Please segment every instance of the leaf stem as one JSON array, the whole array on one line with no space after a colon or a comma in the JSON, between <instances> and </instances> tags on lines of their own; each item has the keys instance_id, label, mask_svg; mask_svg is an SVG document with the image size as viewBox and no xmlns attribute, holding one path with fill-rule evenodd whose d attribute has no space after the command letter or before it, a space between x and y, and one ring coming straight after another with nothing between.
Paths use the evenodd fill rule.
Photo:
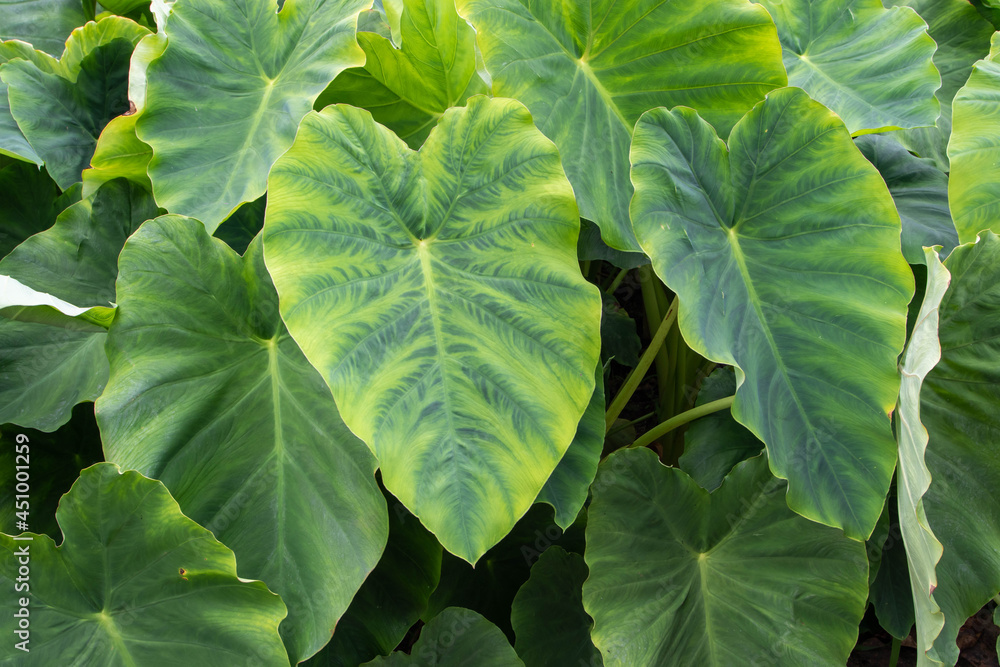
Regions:
<instances>
[{"instance_id":1,"label":"leaf stem","mask_svg":"<svg viewBox=\"0 0 1000 667\"><path fill-rule=\"evenodd\" d=\"M736 395L733 395L698 406L676 415L654 427L627 447L632 448L645 447L672 430L698 418L729 408L733 402Z\"/></svg>"},{"instance_id":2,"label":"leaf stem","mask_svg":"<svg viewBox=\"0 0 1000 667\"><path fill-rule=\"evenodd\" d=\"M889 660L889 667L896 667L898 662L901 644L901 640L897 638L893 637L891 647L891 652Z\"/></svg>"},{"instance_id":3,"label":"leaf stem","mask_svg":"<svg viewBox=\"0 0 1000 667\"><path fill-rule=\"evenodd\" d=\"M630 269L621 269L620 271L605 291L606 294L611 295L616 291L623 281L629 270Z\"/></svg>"},{"instance_id":4,"label":"leaf stem","mask_svg":"<svg viewBox=\"0 0 1000 667\"><path fill-rule=\"evenodd\" d=\"M640 359L638 364L628 377L622 387L612 401L606 413L606 432L609 431L642 380L647 372L676 318L678 301L675 297L654 335L649 345Z\"/></svg>"}]
</instances>

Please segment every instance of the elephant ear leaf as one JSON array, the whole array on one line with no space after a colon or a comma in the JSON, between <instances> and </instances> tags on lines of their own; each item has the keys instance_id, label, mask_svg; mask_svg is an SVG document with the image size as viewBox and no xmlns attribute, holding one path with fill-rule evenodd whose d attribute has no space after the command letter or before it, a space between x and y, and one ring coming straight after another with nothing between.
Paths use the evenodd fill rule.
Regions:
<instances>
[{"instance_id":1,"label":"elephant ear leaf","mask_svg":"<svg viewBox=\"0 0 1000 667\"><path fill-rule=\"evenodd\" d=\"M527 2L523 0L458 0L458 10L477 29L477 39L493 81L493 94L517 99L527 106L540 130L558 145L566 173L576 192L581 216L599 225L604 242L617 250L640 251L629 221L628 206L632 190L628 169L628 151L634 124L642 113L654 107L684 105L696 108L725 135L736 121L768 91L787 83L774 24L764 10L743 0L714 0L710 2L665 2L661 0L565 0L561 2Z\"/></svg>"},{"instance_id":2,"label":"elephant ear leaf","mask_svg":"<svg viewBox=\"0 0 1000 667\"><path fill-rule=\"evenodd\" d=\"M774 91L733 129L728 148L692 109L651 110L638 122L631 154L636 192L631 209L636 232L657 273L680 299L679 324L684 338L701 356L738 367L733 416L766 444L773 473L788 480L788 506L810 519L844 529L849 536L866 540L880 516L895 464L895 446L888 416L895 404L899 385L896 361L904 343L907 305L913 292L913 277L900 251L900 221L887 188L874 167L858 152L841 120L796 88Z\"/></svg>"},{"instance_id":3,"label":"elephant ear leaf","mask_svg":"<svg viewBox=\"0 0 1000 667\"><path fill-rule=\"evenodd\" d=\"M0 66L0 78L7 87L11 115L34 153L44 162L49 173L63 190L82 180L82 171L88 166L102 129L115 117L129 110L127 94L130 56L137 42L149 33L147 29L126 18L110 16L73 31L58 62L38 52L29 57L10 60Z\"/></svg>"},{"instance_id":4,"label":"elephant ear leaf","mask_svg":"<svg viewBox=\"0 0 1000 667\"><path fill-rule=\"evenodd\" d=\"M163 485L134 471L121 472L115 464L101 463L86 469L60 503L56 515L64 538L60 547L46 535L0 536L0 583L13 591L24 554L29 554L31 571L31 636L28 645L32 663L49 665L90 664L162 665L168 667L216 664L220 654L237 663L288 664L277 626L285 615L285 604L261 582L238 578L234 553L216 540L209 531L183 515ZM7 613L0 626L0 631L13 638L18 619Z\"/></svg>"},{"instance_id":5,"label":"elephant ear leaf","mask_svg":"<svg viewBox=\"0 0 1000 667\"><path fill-rule=\"evenodd\" d=\"M339 104L305 117L293 145L271 170L264 233L265 259L280 296L281 316L303 351L328 382L346 423L378 456L385 485L454 553L472 563L504 536L530 506L568 448L594 391L594 371L599 357L601 300L597 289L582 277L576 257L578 212L555 148L533 125L526 109L517 102L474 96L467 107L449 110L417 153L364 111Z\"/></svg>"},{"instance_id":6,"label":"elephant ear leaf","mask_svg":"<svg viewBox=\"0 0 1000 667\"><path fill-rule=\"evenodd\" d=\"M354 39L358 14L371 0L286 0L279 14L276 0L176 0L161 27L168 36L167 46L145 71L145 105L137 125L138 136L154 150L148 169L157 201L170 212L200 219L210 233L242 203L255 200L265 192L267 174L275 160L292 144L300 119L312 108L315 99L343 69L363 65L365 56ZM193 67L199 75L192 79Z\"/></svg>"},{"instance_id":7,"label":"elephant ear leaf","mask_svg":"<svg viewBox=\"0 0 1000 667\"><path fill-rule=\"evenodd\" d=\"M975 240L978 232L988 229L1000 233L1000 161L996 160L1000 152L1000 33L995 33L992 39L992 46L989 56L975 63L967 83L957 93L953 102L953 128L948 150L951 168L948 189L949 201L960 241L966 243Z\"/></svg>"},{"instance_id":8,"label":"elephant ear leaf","mask_svg":"<svg viewBox=\"0 0 1000 667\"><path fill-rule=\"evenodd\" d=\"M996 489L1000 487L1000 359L995 341L1000 337L1000 324L996 315L1000 307L1000 239L994 232L982 232L977 242L957 247L944 263L953 279L939 307L941 360L925 377L920 396L920 417L929 435L924 458L931 482L922 502L930 529L944 548L936 567L937 587L932 591L914 589L914 596L931 596L944 615L944 627L930 645L926 646L928 658L950 666L960 658L956 640L964 621L981 609L1000 589L1000 508L996 501Z\"/></svg>"},{"instance_id":9,"label":"elephant ear leaf","mask_svg":"<svg viewBox=\"0 0 1000 667\"><path fill-rule=\"evenodd\" d=\"M950 275L933 248L927 248L925 262L928 268L927 285L923 301L900 367L901 385L898 406L898 431L899 459L897 475L897 500L900 528L905 547L913 599L919 652L924 655L942 629L945 619L932 593L937 587L936 566L942 555L942 546L928 523L923 499L932 482L931 475L925 462L928 433L920 421L920 397L923 380L940 360L941 350L938 338L939 307L948 287Z\"/></svg>"},{"instance_id":10,"label":"elephant ear leaf","mask_svg":"<svg viewBox=\"0 0 1000 667\"><path fill-rule=\"evenodd\" d=\"M932 60L937 46L927 32L927 23L910 7L885 8L879 0L754 0L768 9L777 25L790 85L800 87L840 116L852 134L907 128L933 126L941 108L933 93L941 86L941 77Z\"/></svg>"},{"instance_id":11,"label":"elephant ear leaf","mask_svg":"<svg viewBox=\"0 0 1000 667\"><path fill-rule=\"evenodd\" d=\"M866 607L868 567L864 543L847 538L841 531L804 519L790 510L783 499L785 483L770 474L764 454L740 463L711 495L679 469L663 466L650 449L624 449L609 455L599 470L586 533L586 562L590 574L583 586L583 605L595 622L591 635L607 667L633 667L639 665L697 665L707 667L764 664L786 667L844 665L857 640L857 628ZM822 576L817 576L817 562L822 562Z\"/></svg>"},{"instance_id":12,"label":"elephant ear leaf","mask_svg":"<svg viewBox=\"0 0 1000 667\"><path fill-rule=\"evenodd\" d=\"M221 240L210 237L200 221L169 215L147 222L129 239L119 257L118 314L106 338L111 377L97 404L97 415L108 460L162 480L186 514L214 532L238 556L242 574L264 580L284 598L290 612L281 630L293 664L310 657L329 641L331 631L382 554L388 530L384 500L375 481L375 458L342 422L324 379L310 366L280 320L276 293L264 266L259 236L241 258Z\"/></svg>"},{"instance_id":13,"label":"elephant ear leaf","mask_svg":"<svg viewBox=\"0 0 1000 667\"><path fill-rule=\"evenodd\" d=\"M317 109L332 103L345 103L371 110L375 120L392 130L412 148L418 148L447 108L463 105L471 95L488 92L488 87L476 71L475 34L472 28L457 15L453 0L406 0L401 17L401 45L396 49L389 37L370 32L358 31L358 40L367 57L364 68L352 68L340 74L316 102Z\"/></svg>"}]
</instances>

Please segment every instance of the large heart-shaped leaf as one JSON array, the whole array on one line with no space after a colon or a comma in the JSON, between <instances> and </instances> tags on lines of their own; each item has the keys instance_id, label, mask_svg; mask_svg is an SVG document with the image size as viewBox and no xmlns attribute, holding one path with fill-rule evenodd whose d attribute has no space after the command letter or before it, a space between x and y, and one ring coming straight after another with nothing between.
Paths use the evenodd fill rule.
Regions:
<instances>
[{"instance_id":1,"label":"large heart-shaped leaf","mask_svg":"<svg viewBox=\"0 0 1000 667\"><path fill-rule=\"evenodd\" d=\"M854 645L866 600L868 566L863 543L844 537L842 532L804 519L788 509L783 498L786 483L771 476L764 455L740 463L716 492L709 494L680 470L663 466L650 449L616 451L601 465L590 510L585 558L591 574L583 586L583 604L596 623L591 635L607 666L697 665L706 667L763 664L797 667L804 665L844 665Z\"/></svg>"},{"instance_id":2,"label":"large heart-shaped leaf","mask_svg":"<svg viewBox=\"0 0 1000 667\"><path fill-rule=\"evenodd\" d=\"M173 213L188 215L201 220L211 232L243 202L253 201L264 193L269 168L293 141L299 121L312 107L314 100L343 69L364 64L364 55L353 37L358 15L371 0L286 0L279 14L277 0L176 0L162 28L168 36L168 45L146 70L145 106L136 126L139 138L154 148L148 171L157 201Z\"/></svg>"},{"instance_id":3,"label":"large heart-shaped leaf","mask_svg":"<svg viewBox=\"0 0 1000 667\"><path fill-rule=\"evenodd\" d=\"M488 92L488 86L476 72L475 34L472 28L458 16L453 0L406 0L401 17L401 44L398 50L389 38L372 32L358 32L358 41L367 56L365 66L344 71L316 101L317 109L332 103L345 103L371 110L375 120L392 130L413 148L419 148L445 110L465 103L470 95Z\"/></svg>"},{"instance_id":4,"label":"large heart-shaped leaf","mask_svg":"<svg viewBox=\"0 0 1000 667\"><path fill-rule=\"evenodd\" d=\"M984 57L988 53L990 38L994 30L989 22L982 18L967 0L888 0L885 5L910 6L928 23L928 33L937 45L933 60L941 75L942 86L935 94L940 104L940 115L934 127L905 130L894 134L908 149L925 158L933 159L940 170L949 171L947 147L952 127L952 101L957 91L966 83L974 62Z\"/></svg>"},{"instance_id":5,"label":"large heart-shaped leaf","mask_svg":"<svg viewBox=\"0 0 1000 667\"><path fill-rule=\"evenodd\" d=\"M64 189L80 181L82 171L88 166L102 129L113 118L129 109L127 95L129 59L136 42L149 33L147 29L125 18L111 16L96 22L91 22L73 32L58 63L36 56L32 59L13 59L0 66L0 77L7 86L11 114L33 150L44 162L53 179Z\"/></svg>"},{"instance_id":6,"label":"large heart-shaped leaf","mask_svg":"<svg viewBox=\"0 0 1000 667\"><path fill-rule=\"evenodd\" d=\"M948 287L950 276L932 248L926 248L926 263L928 268L926 292L900 367L901 383L898 407L898 428L899 460L897 476L897 502L901 533L905 544L916 622L918 651L925 653L943 628L945 618L932 594L937 585L935 568L942 555L942 546L928 524L923 499L932 482L931 475L925 463L928 434L920 420L920 396L923 380L939 361L941 350L938 338L939 306Z\"/></svg>"},{"instance_id":7,"label":"large heart-shaped leaf","mask_svg":"<svg viewBox=\"0 0 1000 667\"><path fill-rule=\"evenodd\" d=\"M453 553L473 562L505 535L534 500L568 448L595 387L593 372L599 355L600 296L582 276L575 255L579 224L572 189L562 170L555 147L532 124L527 110L517 102L474 96L467 107L449 110L417 154L364 111L339 104L305 117L294 144L271 170L264 235L266 261L279 293L282 318L308 358L326 379L348 426L371 447L380 461L384 483Z\"/></svg>"},{"instance_id":8,"label":"large heart-shaped leaf","mask_svg":"<svg viewBox=\"0 0 1000 667\"><path fill-rule=\"evenodd\" d=\"M996 343L1000 334L1000 238L988 231L976 243L957 247L944 264L952 276L952 283L939 308L941 360L925 378L921 394L920 417L930 436L924 457L932 481L922 501L928 524L945 549L936 567L937 585L932 597L944 614L944 627L929 652L929 657L949 666L955 664L960 653L955 641L962 624L1000 591L1000 511L995 494L1000 485L1000 359ZM914 595L929 596L931 591L914 591Z\"/></svg>"},{"instance_id":9,"label":"large heart-shaped leaf","mask_svg":"<svg viewBox=\"0 0 1000 667\"><path fill-rule=\"evenodd\" d=\"M581 215L599 225L604 241L616 250L640 250L629 223L628 206L632 191L628 168L628 151L634 123L644 111L659 106L687 105L697 109L724 134L767 91L786 84L775 28L764 10L743 0L718 0L708 3L691 0L568 0L561 2L535 2L528 0L458 0L459 11L477 28L477 40L493 79L494 94L521 100L530 110L539 128L558 145L566 172L576 192Z\"/></svg>"},{"instance_id":10,"label":"large heart-shaped leaf","mask_svg":"<svg viewBox=\"0 0 1000 667\"><path fill-rule=\"evenodd\" d=\"M287 658L278 633L278 624L285 615L285 605L261 582L238 579L234 555L209 532L184 515L161 483L131 471L121 473L115 464L103 463L87 468L60 503L56 516L65 538L59 547L49 536L29 534L13 537L0 534L0 581L8 591L14 591L20 564L30 561L30 589L21 593L29 599L30 637L25 655L12 648L18 623L11 609L0 621L0 629L7 639L3 657L20 656L37 665L158 665L164 667L210 667L219 665L221 656L231 664L287 665Z\"/></svg>"},{"instance_id":11,"label":"large heart-shaped leaf","mask_svg":"<svg viewBox=\"0 0 1000 667\"><path fill-rule=\"evenodd\" d=\"M511 623L516 634L515 649L527 667L545 667L553 665L582 665L588 667L599 667L603 665L601 655L589 638L593 622L584 610L582 600L582 586L588 575L588 569L581 555L568 552L556 545L544 551L531 570L530 578L520 589L514 599L511 612Z\"/></svg>"},{"instance_id":12,"label":"large heart-shaped leaf","mask_svg":"<svg viewBox=\"0 0 1000 667\"><path fill-rule=\"evenodd\" d=\"M939 104L933 94L941 86L941 77L932 61L936 44L927 33L927 25L913 9L906 7L885 8L879 0L754 0L768 9L777 25L790 85L800 87L839 115L852 133L933 125L939 113Z\"/></svg>"},{"instance_id":13,"label":"large heart-shaped leaf","mask_svg":"<svg viewBox=\"0 0 1000 667\"><path fill-rule=\"evenodd\" d=\"M895 362L904 342L906 308L913 291L913 277L900 252L900 221L883 180L854 146L842 121L799 89L789 88L773 92L734 128L727 148L709 125L690 109L649 111L637 124L631 157L636 194L632 204L634 227L657 273L680 298L679 325L685 339L701 356L739 367L733 415L766 443L773 473L789 480L788 502L791 509L823 524L842 527L851 538L867 539L881 513L896 458L888 415L895 405L899 382Z\"/></svg>"},{"instance_id":14,"label":"large heart-shaped leaf","mask_svg":"<svg viewBox=\"0 0 1000 667\"><path fill-rule=\"evenodd\" d=\"M114 181L102 187L93 199L79 202L62 213L53 227L26 240L0 262L0 276L9 276L30 289L84 310L93 306L105 308L114 302L118 255L125 241L142 222L156 215L157 209L149 193L121 181ZM54 430L69 419L71 409L78 402L95 400L101 393L107 380L108 368L104 347L106 336L104 329L84 321L75 326L70 322L41 323L36 316L19 322L0 315L0 423L9 422L46 431ZM22 316L16 312L4 311L7 316Z\"/></svg>"},{"instance_id":15,"label":"large heart-shaped leaf","mask_svg":"<svg viewBox=\"0 0 1000 667\"><path fill-rule=\"evenodd\" d=\"M421 667L428 664L437 667L525 667L501 631L477 613L466 609L451 607L444 610L422 628L420 637L409 654L397 652L364 664L371 667Z\"/></svg>"},{"instance_id":16,"label":"large heart-shaped leaf","mask_svg":"<svg viewBox=\"0 0 1000 667\"><path fill-rule=\"evenodd\" d=\"M343 425L329 390L285 330L278 313L277 296L264 266L259 237L241 258L221 241L210 237L200 221L166 215L144 225L127 242L119 260L118 314L108 336L109 382L96 407L107 459L164 481L188 516L209 528L238 555L241 575L265 580L287 603L290 615L281 628L293 664L310 656L326 644L336 623L381 555L388 531L384 500L374 480L375 458Z\"/></svg>"},{"instance_id":17,"label":"large heart-shaped leaf","mask_svg":"<svg viewBox=\"0 0 1000 667\"><path fill-rule=\"evenodd\" d=\"M901 243L903 255L910 264L925 264L924 246L941 245L941 257L946 256L958 243L958 236L948 205L948 176L933 165L930 160L915 157L891 135L866 135L857 139L855 143L862 153L879 171L889 189L901 219L902 227Z\"/></svg>"},{"instance_id":18,"label":"large heart-shaped leaf","mask_svg":"<svg viewBox=\"0 0 1000 667\"><path fill-rule=\"evenodd\" d=\"M964 244L975 239L978 232L987 229L1000 232L1000 114L1000 38L1000 32L993 35L989 56L975 64L967 83L956 95L953 102L953 128L948 150L951 167L949 186L949 201L960 241Z\"/></svg>"},{"instance_id":19,"label":"large heart-shaped leaf","mask_svg":"<svg viewBox=\"0 0 1000 667\"><path fill-rule=\"evenodd\" d=\"M86 3L79 0L0 0L0 41L9 40L18 40L31 44L35 48L56 57L63 51L64 43L74 29L85 24L88 18L83 9Z\"/></svg>"}]
</instances>

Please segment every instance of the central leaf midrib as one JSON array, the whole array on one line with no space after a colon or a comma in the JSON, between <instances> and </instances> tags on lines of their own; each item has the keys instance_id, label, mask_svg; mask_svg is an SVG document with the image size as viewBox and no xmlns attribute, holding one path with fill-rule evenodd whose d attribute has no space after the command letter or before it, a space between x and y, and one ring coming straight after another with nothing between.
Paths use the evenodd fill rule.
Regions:
<instances>
[{"instance_id":1,"label":"central leaf midrib","mask_svg":"<svg viewBox=\"0 0 1000 667\"><path fill-rule=\"evenodd\" d=\"M761 300L757 294L747 267L743 253L735 233L728 233L727 237L733 252L733 256L747 290L748 298L757 316L758 321L767 339L773 357L803 422L808 430L810 438L818 443L815 430L788 375L788 372L761 307ZM822 447L817 447L818 452L829 469L835 473L831 475L836 484L842 499L849 510L853 518L857 521L853 506L843 487L840 477L829 464Z\"/></svg>"},{"instance_id":2,"label":"central leaf midrib","mask_svg":"<svg viewBox=\"0 0 1000 667\"><path fill-rule=\"evenodd\" d=\"M276 536L276 543L279 549L284 542L285 513L286 509L284 493L284 447L282 426L281 401L281 386L279 376L279 351L280 333L268 341L268 373L271 379L272 402L274 417L274 452L276 476L276 503L277 507ZM282 574L284 559L279 554L275 559L275 581L283 581Z\"/></svg>"}]
</instances>

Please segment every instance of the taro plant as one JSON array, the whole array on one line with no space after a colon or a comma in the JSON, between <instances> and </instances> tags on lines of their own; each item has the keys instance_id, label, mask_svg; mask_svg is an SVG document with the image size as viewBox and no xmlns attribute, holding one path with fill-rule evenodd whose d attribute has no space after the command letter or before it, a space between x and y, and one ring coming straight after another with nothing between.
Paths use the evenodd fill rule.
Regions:
<instances>
[{"instance_id":1,"label":"taro plant","mask_svg":"<svg viewBox=\"0 0 1000 667\"><path fill-rule=\"evenodd\" d=\"M957 665L961 627L1000 594L1000 104L1000 11L991 0L559 0L0 0L0 584L2 665L421 665L530 666L847 665L858 641L885 643L886 664Z\"/></svg>"}]
</instances>

